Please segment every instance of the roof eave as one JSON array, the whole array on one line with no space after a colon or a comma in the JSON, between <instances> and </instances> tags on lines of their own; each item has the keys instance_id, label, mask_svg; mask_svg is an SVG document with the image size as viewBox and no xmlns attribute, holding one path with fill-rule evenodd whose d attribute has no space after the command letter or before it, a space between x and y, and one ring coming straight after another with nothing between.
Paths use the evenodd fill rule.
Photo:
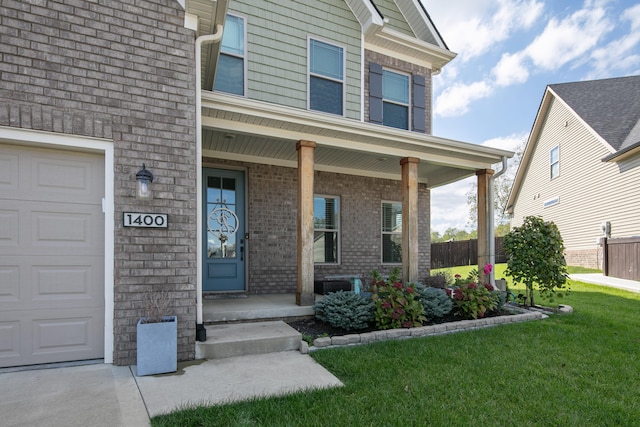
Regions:
<instances>
[{"instance_id":1,"label":"roof eave","mask_svg":"<svg viewBox=\"0 0 640 427\"><path fill-rule=\"evenodd\" d=\"M625 160L638 154L640 154L640 141L639 141L627 147L609 155L601 159L602 162L617 162Z\"/></svg>"},{"instance_id":2,"label":"roof eave","mask_svg":"<svg viewBox=\"0 0 640 427\"><path fill-rule=\"evenodd\" d=\"M443 67L458 55L451 51L407 35L400 32L383 26L376 28L375 32L365 36L365 48L372 50L429 68L435 73L439 72Z\"/></svg>"}]
</instances>

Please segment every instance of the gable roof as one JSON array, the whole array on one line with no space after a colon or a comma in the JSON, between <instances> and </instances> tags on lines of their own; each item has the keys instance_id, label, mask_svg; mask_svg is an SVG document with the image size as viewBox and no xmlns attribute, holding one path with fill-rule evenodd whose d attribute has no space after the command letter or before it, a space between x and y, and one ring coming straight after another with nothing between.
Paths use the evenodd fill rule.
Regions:
<instances>
[{"instance_id":1,"label":"gable roof","mask_svg":"<svg viewBox=\"0 0 640 427\"><path fill-rule=\"evenodd\" d=\"M367 0L345 0L359 22L362 26L365 39L365 47L394 57L431 68L433 73L436 74L457 55L450 51L424 7L419 0ZM412 37L393 29L387 24L388 20L384 17L374 2L380 3L384 1L393 1L415 35Z\"/></svg>"},{"instance_id":2,"label":"gable roof","mask_svg":"<svg viewBox=\"0 0 640 427\"><path fill-rule=\"evenodd\" d=\"M626 148L640 141L640 76L624 77L549 85L549 89L565 102L575 113L617 152Z\"/></svg>"},{"instance_id":3,"label":"gable roof","mask_svg":"<svg viewBox=\"0 0 640 427\"><path fill-rule=\"evenodd\" d=\"M506 211L511 213L531 159L535 144L543 126L553 98L559 99L579 117L583 122L604 144L609 146L611 153L601 161L618 161L633 155L640 153L640 76L625 77L565 83L548 85L545 91L510 192L509 198L507 202Z\"/></svg>"}]
</instances>

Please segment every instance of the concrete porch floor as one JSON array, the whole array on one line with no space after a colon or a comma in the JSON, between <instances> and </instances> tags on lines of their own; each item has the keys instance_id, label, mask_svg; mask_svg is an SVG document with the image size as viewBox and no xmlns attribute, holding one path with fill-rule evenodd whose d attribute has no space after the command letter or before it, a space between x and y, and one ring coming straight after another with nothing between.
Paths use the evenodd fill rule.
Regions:
<instances>
[{"instance_id":1,"label":"concrete porch floor","mask_svg":"<svg viewBox=\"0 0 640 427\"><path fill-rule=\"evenodd\" d=\"M219 297L215 299L203 299L203 322L207 324L221 322L246 321L290 318L290 317L313 316L314 312L312 306L298 306L295 302L295 294L266 294L264 295L249 295L246 297L225 298ZM323 297L321 295L316 295L316 300Z\"/></svg>"}]
</instances>

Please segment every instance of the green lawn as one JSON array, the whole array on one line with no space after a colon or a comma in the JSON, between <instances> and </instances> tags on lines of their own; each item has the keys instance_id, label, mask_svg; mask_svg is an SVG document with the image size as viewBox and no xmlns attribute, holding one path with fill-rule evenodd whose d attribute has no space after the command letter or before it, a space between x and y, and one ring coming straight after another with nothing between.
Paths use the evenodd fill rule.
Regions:
<instances>
[{"instance_id":1,"label":"green lawn","mask_svg":"<svg viewBox=\"0 0 640 427\"><path fill-rule=\"evenodd\" d=\"M317 351L311 354L314 358L343 381L345 387L214 407L190 409L152 419L152 426L510 426L640 426L640 294L574 282L570 294L561 301L575 309L572 315L555 315L546 320L502 326L454 334Z\"/></svg>"}]
</instances>

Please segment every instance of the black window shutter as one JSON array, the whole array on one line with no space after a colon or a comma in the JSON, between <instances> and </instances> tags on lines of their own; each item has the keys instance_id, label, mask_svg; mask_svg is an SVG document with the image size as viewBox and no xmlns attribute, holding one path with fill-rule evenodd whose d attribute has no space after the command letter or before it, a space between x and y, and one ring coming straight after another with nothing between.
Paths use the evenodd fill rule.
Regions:
<instances>
[{"instance_id":1,"label":"black window shutter","mask_svg":"<svg viewBox=\"0 0 640 427\"><path fill-rule=\"evenodd\" d=\"M425 77L420 75L412 75L412 83L412 129L413 131L425 133L426 129L425 116L426 104Z\"/></svg>"},{"instance_id":2,"label":"black window shutter","mask_svg":"<svg viewBox=\"0 0 640 427\"><path fill-rule=\"evenodd\" d=\"M383 73L382 65L375 63L369 63L369 70L369 122L378 124L382 124L383 120L383 108L382 85L382 71Z\"/></svg>"}]
</instances>

